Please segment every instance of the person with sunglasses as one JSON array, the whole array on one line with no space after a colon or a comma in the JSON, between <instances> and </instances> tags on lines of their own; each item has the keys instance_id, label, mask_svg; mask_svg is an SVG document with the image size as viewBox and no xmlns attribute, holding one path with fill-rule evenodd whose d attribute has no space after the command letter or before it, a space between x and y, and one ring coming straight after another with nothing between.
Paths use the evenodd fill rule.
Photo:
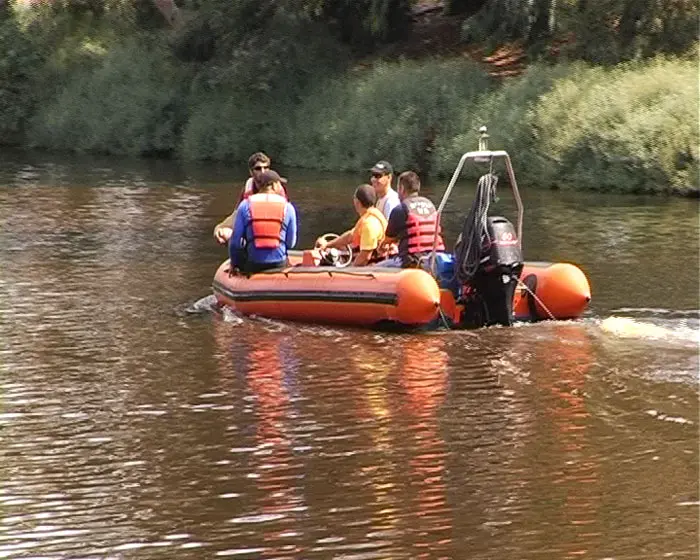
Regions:
<instances>
[{"instance_id":1,"label":"person with sunglasses","mask_svg":"<svg viewBox=\"0 0 700 560\"><path fill-rule=\"evenodd\" d=\"M384 160L380 160L370 169L371 175L371 183L375 190L377 197L376 207L384 216L388 220L394 208L400 205L400 200L398 194L392 187L393 169L390 163Z\"/></svg>"},{"instance_id":2,"label":"person with sunglasses","mask_svg":"<svg viewBox=\"0 0 700 560\"><path fill-rule=\"evenodd\" d=\"M243 201L253 194L258 193L260 186L260 179L265 172L270 170L271 160L264 152L256 152L249 157L248 162L250 177L248 178L238 199L237 206ZM232 231L232 225L235 220L236 208L233 212L215 226L214 231L214 237L219 244L225 244L229 241ZM287 185L287 180L281 177L281 186L283 190L283 194L288 200Z\"/></svg>"}]
</instances>

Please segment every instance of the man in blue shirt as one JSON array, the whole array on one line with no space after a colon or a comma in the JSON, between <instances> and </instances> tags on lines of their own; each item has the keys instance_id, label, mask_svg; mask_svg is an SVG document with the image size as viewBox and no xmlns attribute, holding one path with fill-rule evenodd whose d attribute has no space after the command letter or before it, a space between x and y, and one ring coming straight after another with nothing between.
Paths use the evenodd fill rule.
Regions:
<instances>
[{"instance_id":1,"label":"man in blue shirt","mask_svg":"<svg viewBox=\"0 0 700 560\"><path fill-rule=\"evenodd\" d=\"M249 274L287 266L287 250L295 246L297 239L297 216L294 208L283 195L284 191L281 178L274 170L267 170L260 177L258 183L258 192L250 196L240 204L235 220L229 246L229 253L232 270L237 269Z\"/></svg>"}]
</instances>

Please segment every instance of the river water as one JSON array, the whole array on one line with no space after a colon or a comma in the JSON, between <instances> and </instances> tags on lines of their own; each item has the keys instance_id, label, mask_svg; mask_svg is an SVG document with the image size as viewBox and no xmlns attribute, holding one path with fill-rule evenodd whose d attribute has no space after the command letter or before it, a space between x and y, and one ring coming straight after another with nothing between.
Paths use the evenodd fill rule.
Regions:
<instances>
[{"instance_id":1,"label":"river water","mask_svg":"<svg viewBox=\"0 0 700 560\"><path fill-rule=\"evenodd\" d=\"M593 302L584 319L476 331L399 334L303 325L209 313L201 302L225 253L211 238L212 226L229 211L246 171L214 165L183 168L171 162L57 157L7 152L0 155L0 558L296 558L633 559L698 558L698 201L521 189L526 207L524 247L527 260L567 260L579 264L591 279ZM300 217L302 246L323 232L342 230L353 222L350 194L367 176L312 173L285 169ZM454 238L471 201L474 186L467 182L458 187L445 219L448 239ZM511 211L507 188L501 187L503 211ZM429 185L427 192L437 199L445 184Z\"/></svg>"}]
</instances>

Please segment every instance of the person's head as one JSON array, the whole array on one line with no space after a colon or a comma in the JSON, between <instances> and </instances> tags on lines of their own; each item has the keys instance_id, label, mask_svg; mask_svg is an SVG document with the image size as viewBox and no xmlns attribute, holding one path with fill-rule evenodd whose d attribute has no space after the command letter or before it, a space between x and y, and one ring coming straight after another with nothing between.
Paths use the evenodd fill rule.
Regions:
<instances>
[{"instance_id":1,"label":"person's head","mask_svg":"<svg viewBox=\"0 0 700 560\"><path fill-rule=\"evenodd\" d=\"M261 172L258 178L258 193L267 193L284 194L284 190L282 186L282 182L283 180L278 173L273 170L269 169L268 170Z\"/></svg>"},{"instance_id":2,"label":"person's head","mask_svg":"<svg viewBox=\"0 0 700 560\"><path fill-rule=\"evenodd\" d=\"M259 175L270 169L271 161L269 157L262 152L256 152L249 157L248 161L249 171L256 183L259 183Z\"/></svg>"},{"instance_id":3,"label":"person's head","mask_svg":"<svg viewBox=\"0 0 700 560\"><path fill-rule=\"evenodd\" d=\"M391 186L393 171L391 164L387 161L381 160L374 165L370 170L371 174L371 183L379 198L385 195Z\"/></svg>"},{"instance_id":4,"label":"person's head","mask_svg":"<svg viewBox=\"0 0 700 560\"><path fill-rule=\"evenodd\" d=\"M420 180L417 174L412 171L405 171L399 175L397 190L400 198L403 199L413 194L419 193L421 186Z\"/></svg>"},{"instance_id":5,"label":"person's head","mask_svg":"<svg viewBox=\"0 0 700 560\"><path fill-rule=\"evenodd\" d=\"M375 189L370 184L361 184L356 189L353 198L353 204L358 214L361 215L365 213L369 208L374 206L377 198Z\"/></svg>"}]
</instances>

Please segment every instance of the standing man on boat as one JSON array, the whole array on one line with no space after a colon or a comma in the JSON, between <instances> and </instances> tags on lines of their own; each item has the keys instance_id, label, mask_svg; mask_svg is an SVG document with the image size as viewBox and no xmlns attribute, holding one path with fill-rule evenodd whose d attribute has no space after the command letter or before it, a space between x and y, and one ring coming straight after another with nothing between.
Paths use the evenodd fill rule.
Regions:
<instances>
[{"instance_id":1,"label":"standing man on boat","mask_svg":"<svg viewBox=\"0 0 700 560\"><path fill-rule=\"evenodd\" d=\"M259 190L259 184L260 178L264 172L270 169L271 160L264 152L256 152L249 157L248 162L249 172L250 176L247 180L237 202L237 206L244 200ZM215 226L214 231L214 237L219 244L227 244L231 235L231 225L235 220L236 208L234 211ZM281 181L284 196L288 199L286 181L283 177Z\"/></svg>"},{"instance_id":2,"label":"standing man on boat","mask_svg":"<svg viewBox=\"0 0 700 560\"><path fill-rule=\"evenodd\" d=\"M242 201L237 210L229 245L229 251L231 270L238 269L245 273L249 274L287 266L287 251L295 246L297 239L297 218L295 209L286 199L281 177L274 170L267 170L258 176L256 188L258 192L252 194Z\"/></svg>"},{"instance_id":3,"label":"standing man on boat","mask_svg":"<svg viewBox=\"0 0 700 560\"><path fill-rule=\"evenodd\" d=\"M420 195L421 184L418 175L412 171L405 171L398 177L398 194L401 200L400 204L391 213L386 230L386 234L383 244L398 243L398 255L380 262L377 266L406 268L419 266L432 252L434 244L437 251L444 251L445 247L439 223L439 216L435 207L430 200Z\"/></svg>"},{"instance_id":4,"label":"standing man on boat","mask_svg":"<svg viewBox=\"0 0 700 560\"><path fill-rule=\"evenodd\" d=\"M357 187L353 197L353 204L356 211L360 216L353 229L347 231L335 239L329 242L322 238L316 241L316 247L320 249L341 248L350 245L357 254L352 264L354 266L365 266L376 260L377 251L384 237L387 221L383 214L375 207L376 201L376 190L370 185L364 184Z\"/></svg>"},{"instance_id":5,"label":"standing man on boat","mask_svg":"<svg viewBox=\"0 0 700 560\"><path fill-rule=\"evenodd\" d=\"M370 170L371 174L371 183L375 190L377 198L376 207L384 216L388 220L392 210L400 204L398 193L392 188L393 168L389 162L382 160L374 165Z\"/></svg>"}]
</instances>

